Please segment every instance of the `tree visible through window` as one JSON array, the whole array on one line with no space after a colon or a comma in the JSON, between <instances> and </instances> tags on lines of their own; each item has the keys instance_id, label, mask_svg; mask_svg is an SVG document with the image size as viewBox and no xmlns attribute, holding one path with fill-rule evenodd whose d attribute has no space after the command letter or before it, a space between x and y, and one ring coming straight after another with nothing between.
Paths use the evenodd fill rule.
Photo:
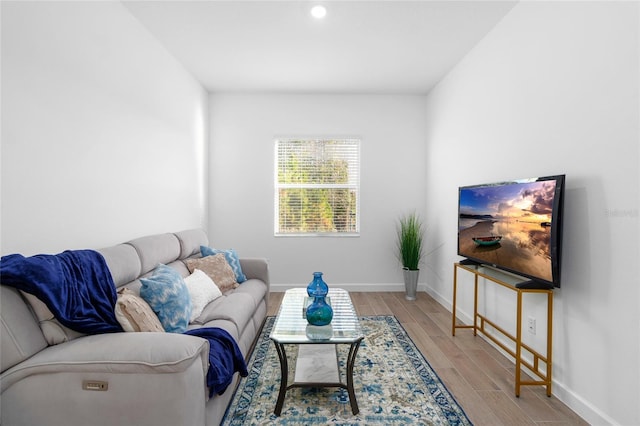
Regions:
<instances>
[{"instance_id":1,"label":"tree visible through window","mask_svg":"<svg viewBox=\"0 0 640 426\"><path fill-rule=\"evenodd\" d=\"M276 140L275 215L275 235L356 235L359 231L359 140L351 139L323 140Z\"/></svg>"}]
</instances>

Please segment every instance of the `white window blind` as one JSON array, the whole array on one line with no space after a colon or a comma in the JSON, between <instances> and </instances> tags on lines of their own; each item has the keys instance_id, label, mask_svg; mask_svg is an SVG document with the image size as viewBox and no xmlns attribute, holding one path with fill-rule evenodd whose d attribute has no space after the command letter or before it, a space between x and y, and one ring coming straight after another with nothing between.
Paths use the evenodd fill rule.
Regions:
<instances>
[{"instance_id":1,"label":"white window blind","mask_svg":"<svg viewBox=\"0 0 640 426\"><path fill-rule=\"evenodd\" d=\"M314 139L292 139L288 140L276 140L275 149L276 174L275 179L275 235L357 235L359 231L359 191L360 141L356 139L338 139L334 140Z\"/></svg>"}]
</instances>

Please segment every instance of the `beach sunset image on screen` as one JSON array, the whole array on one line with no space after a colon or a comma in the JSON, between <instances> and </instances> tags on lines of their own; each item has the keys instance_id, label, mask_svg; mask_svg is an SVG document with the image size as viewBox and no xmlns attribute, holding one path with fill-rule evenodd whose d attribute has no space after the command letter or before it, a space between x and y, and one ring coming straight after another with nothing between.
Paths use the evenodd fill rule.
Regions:
<instances>
[{"instance_id":1,"label":"beach sunset image on screen","mask_svg":"<svg viewBox=\"0 0 640 426\"><path fill-rule=\"evenodd\" d=\"M515 182L459 188L458 254L491 265L497 265L508 270L521 273L527 276L553 282L551 243L556 180L542 180L544 181Z\"/></svg>"}]
</instances>

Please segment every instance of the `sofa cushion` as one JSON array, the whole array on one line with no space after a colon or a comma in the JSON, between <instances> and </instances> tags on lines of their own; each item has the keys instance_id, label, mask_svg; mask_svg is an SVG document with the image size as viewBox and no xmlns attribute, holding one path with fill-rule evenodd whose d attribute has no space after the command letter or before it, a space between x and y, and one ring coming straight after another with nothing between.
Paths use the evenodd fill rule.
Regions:
<instances>
[{"instance_id":1,"label":"sofa cushion","mask_svg":"<svg viewBox=\"0 0 640 426\"><path fill-rule=\"evenodd\" d=\"M153 270L158 264L167 264L179 258L181 251L180 243L178 239L174 234L167 233L143 237L129 241L128 244L134 247L140 260L141 266L141 275Z\"/></svg>"},{"instance_id":2,"label":"sofa cushion","mask_svg":"<svg viewBox=\"0 0 640 426\"><path fill-rule=\"evenodd\" d=\"M191 274L183 260L177 260L170 263L166 264L168 266L178 271L178 272L183 278L188 276Z\"/></svg>"},{"instance_id":3,"label":"sofa cushion","mask_svg":"<svg viewBox=\"0 0 640 426\"><path fill-rule=\"evenodd\" d=\"M206 233L201 229L191 229L183 231L176 232L175 235L179 241L181 250L179 259L184 259L200 252L200 246L208 244L208 239Z\"/></svg>"},{"instance_id":4,"label":"sofa cushion","mask_svg":"<svg viewBox=\"0 0 640 426\"><path fill-rule=\"evenodd\" d=\"M18 290L8 286L0 286L0 334L2 337L2 344L0 344L0 354L1 372L29 358L38 352L47 347L47 343L44 337L27 305L22 299Z\"/></svg>"},{"instance_id":5,"label":"sofa cushion","mask_svg":"<svg viewBox=\"0 0 640 426\"><path fill-rule=\"evenodd\" d=\"M240 338L240 334L235 323L226 319L216 319L211 321L210 321L205 324L201 324L193 323L189 325L189 329L196 329L204 327L217 327L226 330L238 343Z\"/></svg>"},{"instance_id":6,"label":"sofa cushion","mask_svg":"<svg viewBox=\"0 0 640 426\"><path fill-rule=\"evenodd\" d=\"M256 304L252 296L245 293L239 293L234 291L214 301L206 306L202 313L194 322L195 323L208 326L211 321L219 319L223 319L233 322L236 326L238 330L238 334L241 334L249 321L255 312Z\"/></svg>"},{"instance_id":7,"label":"sofa cushion","mask_svg":"<svg viewBox=\"0 0 640 426\"><path fill-rule=\"evenodd\" d=\"M195 269L193 273L184 279L186 285L191 299L192 311L190 321L191 322L199 317L206 305L222 295L221 291L209 276L199 269Z\"/></svg>"},{"instance_id":8,"label":"sofa cushion","mask_svg":"<svg viewBox=\"0 0 640 426\"><path fill-rule=\"evenodd\" d=\"M69 328L60 323L46 305L45 303L35 296L26 292L20 291L26 301L27 301L38 320L40 328L49 346L50 345L55 345L66 342L85 335Z\"/></svg>"},{"instance_id":9,"label":"sofa cushion","mask_svg":"<svg viewBox=\"0 0 640 426\"><path fill-rule=\"evenodd\" d=\"M251 296L255 303L255 307L259 305L261 301L265 299L267 291L267 285L263 281L256 279L249 279L240 286L235 290L235 293L242 294L247 294Z\"/></svg>"},{"instance_id":10,"label":"sofa cushion","mask_svg":"<svg viewBox=\"0 0 640 426\"><path fill-rule=\"evenodd\" d=\"M234 288L238 287L234 272L229 265L224 255L220 253L215 255L196 259L187 259L185 262L192 273L195 269L199 269L206 273L216 284L220 290L220 291L224 293Z\"/></svg>"},{"instance_id":11,"label":"sofa cushion","mask_svg":"<svg viewBox=\"0 0 640 426\"><path fill-rule=\"evenodd\" d=\"M148 303L157 315L165 331L176 333L183 333L187 328L191 313L191 302L187 288L182 277L176 270L165 265L161 264L155 270L151 277L141 278L140 296Z\"/></svg>"},{"instance_id":12,"label":"sofa cushion","mask_svg":"<svg viewBox=\"0 0 640 426\"><path fill-rule=\"evenodd\" d=\"M247 279L242 270L239 258L235 250L231 249L225 250L221 250L205 246L201 246L200 250L203 257L214 255L220 253L224 254L225 258L231 267L235 275L237 283L243 283Z\"/></svg>"},{"instance_id":13,"label":"sofa cushion","mask_svg":"<svg viewBox=\"0 0 640 426\"><path fill-rule=\"evenodd\" d=\"M97 251L104 257L116 287L118 287L137 278L141 273L141 264L139 256L134 247L128 244L118 244L118 245L101 249Z\"/></svg>"},{"instance_id":14,"label":"sofa cushion","mask_svg":"<svg viewBox=\"0 0 640 426\"><path fill-rule=\"evenodd\" d=\"M116 318L125 332L163 332L165 331L159 319L147 302L132 291L126 288L122 288L118 293L118 297L115 308L115 312Z\"/></svg>"}]
</instances>

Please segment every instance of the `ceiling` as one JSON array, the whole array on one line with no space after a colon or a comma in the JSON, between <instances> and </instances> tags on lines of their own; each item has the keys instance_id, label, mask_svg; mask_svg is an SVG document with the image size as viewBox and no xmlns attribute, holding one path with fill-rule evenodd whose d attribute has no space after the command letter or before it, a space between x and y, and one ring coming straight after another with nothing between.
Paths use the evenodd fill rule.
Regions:
<instances>
[{"instance_id":1,"label":"ceiling","mask_svg":"<svg viewBox=\"0 0 640 426\"><path fill-rule=\"evenodd\" d=\"M208 0L122 1L125 6L195 77L210 92L231 92L425 94L487 34L517 2L501 0L495 1L432 1L428 0L396 1L338 0L317 2L308 0L288 1L230 1ZM309 9L319 3L326 5L327 15L322 21L312 17Z\"/></svg>"}]
</instances>

